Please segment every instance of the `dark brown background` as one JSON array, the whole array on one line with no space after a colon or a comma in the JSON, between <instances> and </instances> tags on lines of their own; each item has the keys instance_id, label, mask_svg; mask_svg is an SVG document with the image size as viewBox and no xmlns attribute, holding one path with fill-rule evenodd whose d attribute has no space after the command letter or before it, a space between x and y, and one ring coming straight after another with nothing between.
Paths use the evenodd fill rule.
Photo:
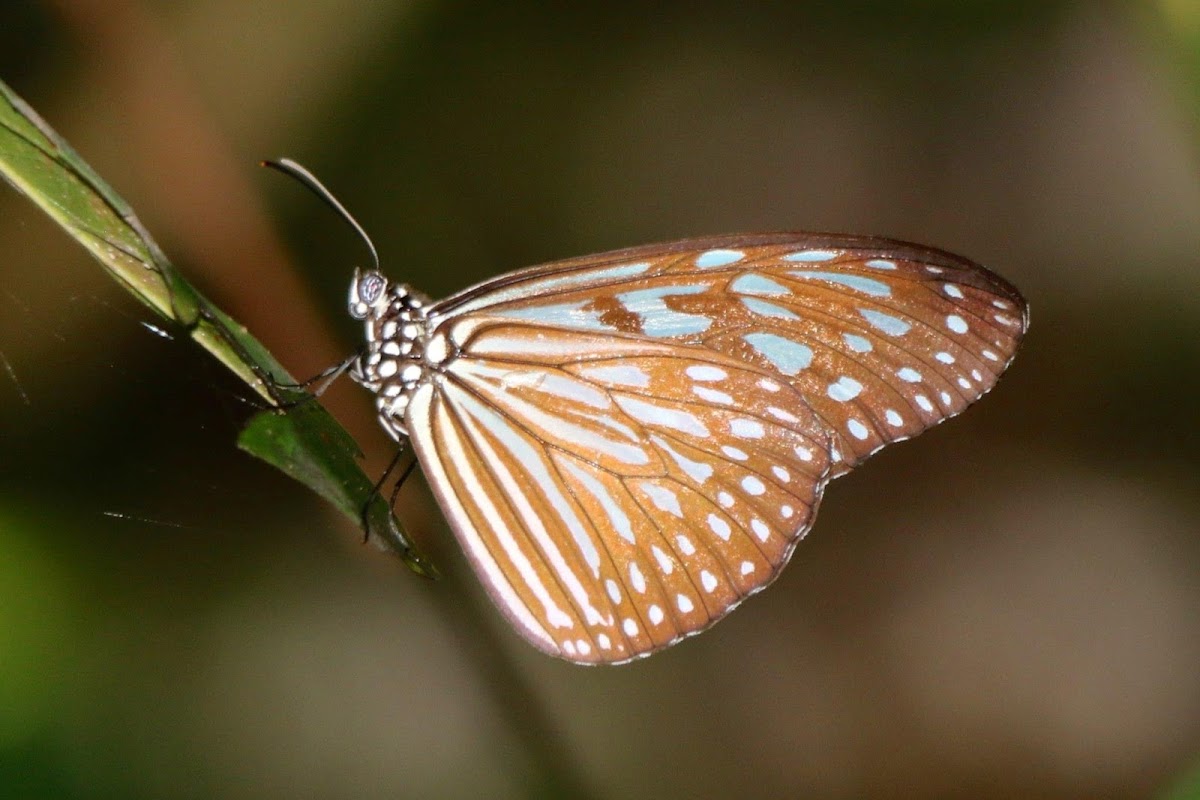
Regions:
<instances>
[{"instance_id":1,"label":"dark brown background","mask_svg":"<svg viewBox=\"0 0 1200 800\"><path fill-rule=\"evenodd\" d=\"M818 524L779 583L709 633L647 661L616 669L581 669L542 657L504 630L493 661L470 656L444 607L462 602L453 585L421 582L392 559L360 546L353 527L301 488L233 449L245 393L193 346L157 336L140 323L153 320L36 209L6 189L0 199L0 795L31 797L349 798L530 796L545 776L492 694L489 669L512 658L582 779L606 797L1135 798L1162 792L1200 753L1200 400L1200 135L1200 6L1187 0L1133 3L918 0L840 3L541 3L18 0L0 9L0 75L49 119L135 207L177 263L300 375L312 375L353 350L359 333L343 312L348 275L366 257L338 221L297 187L254 167L258 158L287 154L315 169L375 235L388 272L436 296L527 263L685 235L802 228L885 234L939 245L987 263L1022 288L1034 308L1028 344L994 394L962 418L880 456L830 489ZM327 402L364 445L374 474L391 452L363 391L343 381ZM448 572L464 569L420 480L403 491L399 512Z\"/></svg>"}]
</instances>

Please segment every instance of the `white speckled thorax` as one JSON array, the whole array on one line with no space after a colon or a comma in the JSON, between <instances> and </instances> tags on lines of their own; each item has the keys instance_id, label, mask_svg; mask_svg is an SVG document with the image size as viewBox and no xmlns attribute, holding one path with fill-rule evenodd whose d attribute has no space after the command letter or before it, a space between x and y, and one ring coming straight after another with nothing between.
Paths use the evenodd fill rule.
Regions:
<instances>
[{"instance_id":1,"label":"white speckled thorax","mask_svg":"<svg viewBox=\"0 0 1200 800\"><path fill-rule=\"evenodd\" d=\"M405 423L405 414L412 396L432 371L436 371L446 359L445 347L436 347L430 352L430 334L428 316L429 298L404 284L390 283L380 272L356 272L349 292L349 312L354 317L365 321L366 350L353 362L350 371L352 379L375 393L377 411L381 424L397 440L408 435Z\"/></svg>"}]
</instances>

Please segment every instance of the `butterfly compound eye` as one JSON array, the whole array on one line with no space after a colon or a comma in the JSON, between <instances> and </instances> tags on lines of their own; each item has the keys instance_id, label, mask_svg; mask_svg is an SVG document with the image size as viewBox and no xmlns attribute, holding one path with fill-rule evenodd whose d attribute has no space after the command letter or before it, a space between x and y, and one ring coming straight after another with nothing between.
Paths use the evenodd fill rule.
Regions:
<instances>
[{"instance_id":1,"label":"butterfly compound eye","mask_svg":"<svg viewBox=\"0 0 1200 800\"><path fill-rule=\"evenodd\" d=\"M359 319L365 318L372 307L376 305L386 292L387 280L380 273L372 271L364 273L356 272L350 288L349 309L352 316Z\"/></svg>"}]
</instances>

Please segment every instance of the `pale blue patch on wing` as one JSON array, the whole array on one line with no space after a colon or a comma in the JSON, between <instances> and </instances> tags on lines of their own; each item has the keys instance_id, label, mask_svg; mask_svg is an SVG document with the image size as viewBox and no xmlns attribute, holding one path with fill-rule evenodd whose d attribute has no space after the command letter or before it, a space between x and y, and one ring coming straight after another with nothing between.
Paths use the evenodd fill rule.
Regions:
<instances>
[{"instance_id":1,"label":"pale blue patch on wing","mask_svg":"<svg viewBox=\"0 0 1200 800\"><path fill-rule=\"evenodd\" d=\"M897 267L894 261L883 259L873 259L865 262L866 266L877 269L890 270L895 270Z\"/></svg>"},{"instance_id":2,"label":"pale blue patch on wing","mask_svg":"<svg viewBox=\"0 0 1200 800\"><path fill-rule=\"evenodd\" d=\"M507 419L466 391L455 399L474 419L496 437L518 465L522 466L537 485L539 496L549 500L561 522L566 525L585 560L594 575L598 575L600 562L598 551L589 531L577 515L574 507L560 491L560 481L548 471L542 458L532 445L516 432ZM528 524L529 516L523 515Z\"/></svg>"},{"instance_id":3,"label":"pale blue patch on wing","mask_svg":"<svg viewBox=\"0 0 1200 800\"><path fill-rule=\"evenodd\" d=\"M830 250L806 250L788 254L783 257L783 260L794 262L822 262L831 260L837 257L838 252Z\"/></svg>"},{"instance_id":4,"label":"pale blue patch on wing","mask_svg":"<svg viewBox=\"0 0 1200 800\"><path fill-rule=\"evenodd\" d=\"M658 508L669 513L678 518L683 518L684 514L677 494L671 490L649 481L645 481L640 484L642 489L654 504Z\"/></svg>"},{"instance_id":5,"label":"pale blue patch on wing","mask_svg":"<svg viewBox=\"0 0 1200 800\"><path fill-rule=\"evenodd\" d=\"M576 407L573 411L576 415L596 422L617 433L617 437L605 436L593 426L583 425L550 410L550 406L534 398L526 399L511 390L520 388L557 390L556 395L605 410L612 406L608 395L582 380L564 378L561 382L547 381L548 374L540 370L522 371L496 368L470 359L461 359L451 365L448 372L455 375L474 391L497 405L506 405L509 411L534 427L549 431L576 452L593 454L615 459L627 464L642 465L649 463L650 458L635 431L614 421L611 413L590 414Z\"/></svg>"},{"instance_id":6,"label":"pale blue patch on wing","mask_svg":"<svg viewBox=\"0 0 1200 800\"><path fill-rule=\"evenodd\" d=\"M538 296L558 290L598 283L604 283L636 276L646 272L651 266L650 262L640 262L596 269L579 270L516 283L483 295L455 309L457 315L480 308L492 306L512 300Z\"/></svg>"},{"instance_id":7,"label":"pale blue patch on wing","mask_svg":"<svg viewBox=\"0 0 1200 800\"><path fill-rule=\"evenodd\" d=\"M714 470L711 465L695 461L681 454L671 447L669 443L657 435L650 437L652 442L665 451L688 476L701 485L713 474Z\"/></svg>"},{"instance_id":8,"label":"pale blue patch on wing","mask_svg":"<svg viewBox=\"0 0 1200 800\"><path fill-rule=\"evenodd\" d=\"M648 288L618 294L617 299L628 311L640 316L643 333L650 336L667 337L701 333L709 328L713 322L711 317L676 311L668 307L664 301L664 297L698 294L708 291L710 287L706 284L697 285L685 284Z\"/></svg>"},{"instance_id":9,"label":"pale blue patch on wing","mask_svg":"<svg viewBox=\"0 0 1200 800\"><path fill-rule=\"evenodd\" d=\"M762 332L743 335L743 339L757 352L769 361L782 373L789 376L797 374L811 364L813 356L811 348L803 344L775 334Z\"/></svg>"},{"instance_id":10,"label":"pale blue patch on wing","mask_svg":"<svg viewBox=\"0 0 1200 800\"><path fill-rule=\"evenodd\" d=\"M881 281L858 275L815 271L798 271L789 273L797 278L821 280L846 286L873 296L882 297L891 297L891 288Z\"/></svg>"},{"instance_id":11,"label":"pale blue patch on wing","mask_svg":"<svg viewBox=\"0 0 1200 800\"><path fill-rule=\"evenodd\" d=\"M617 266L581 273L580 281L595 282L630 277L644 273L651 266L649 262L637 263Z\"/></svg>"},{"instance_id":12,"label":"pale blue patch on wing","mask_svg":"<svg viewBox=\"0 0 1200 800\"><path fill-rule=\"evenodd\" d=\"M573 461L564 461L563 465L600 504L613 528L621 537L631 544L636 543L630 519L609 492L607 487L590 472L578 466Z\"/></svg>"},{"instance_id":13,"label":"pale blue patch on wing","mask_svg":"<svg viewBox=\"0 0 1200 800\"><path fill-rule=\"evenodd\" d=\"M730 286L731 291L741 294L772 296L791 295L791 290L776 282L766 277L756 273L745 273L733 281Z\"/></svg>"},{"instance_id":14,"label":"pale blue patch on wing","mask_svg":"<svg viewBox=\"0 0 1200 800\"><path fill-rule=\"evenodd\" d=\"M650 384L650 377L644 370L633 365L617 365L588 366L580 370L581 375L591 380L598 381L605 384L645 388Z\"/></svg>"},{"instance_id":15,"label":"pale blue patch on wing","mask_svg":"<svg viewBox=\"0 0 1200 800\"><path fill-rule=\"evenodd\" d=\"M853 334L845 333L842 337L846 343L854 352L861 353L870 352L873 348L872 343L866 338Z\"/></svg>"},{"instance_id":16,"label":"pale blue patch on wing","mask_svg":"<svg viewBox=\"0 0 1200 800\"><path fill-rule=\"evenodd\" d=\"M729 265L742 260L746 255L741 251L729 249L715 249L704 252L697 257L695 263L699 268L711 268Z\"/></svg>"},{"instance_id":17,"label":"pale blue patch on wing","mask_svg":"<svg viewBox=\"0 0 1200 800\"><path fill-rule=\"evenodd\" d=\"M585 404L592 407L601 409L610 407L612 403L607 394L586 382L574 377L569 377L556 372L544 372L529 384L537 391Z\"/></svg>"},{"instance_id":18,"label":"pale blue patch on wing","mask_svg":"<svg viewBox=\"0 0 1200 800\"><path fill-rule=\"evenodd\" d=\"M597 311L584 308L585 302L520 307L497 312L497 316L550 326L581 330L613 332L617 329L601 320Z\"/></svg>"},{"instance_id":19,"label":"pale blue patch on wing","mask_svg":"<svg viewBox=\"0 0 1200 800\"><path fill-rule=\"evenodd\" d=\"M786 308L756 298L746 297L742 297L742 303L752 312L764 316L794 320L801 319L798 315Z\"/></svg>"},{"instance_id":20,"label":"pale blue patch on wing","mask_svg":"<svg viewBox=\"0 0 1200 800\"><path fill-rule=\"evenodd\" d=\"M900 336L908 332L911 328L910 324L894 316L871 309L860 308L859 313L874 327L889 335Z\"/></svg>"},{"instance_id":21,"label":"pale blue patch on wing","mask_svg":"<svg viewBox=\"0 0 1200 800\"><path fill-rule=\"evenodd\" d=\"M653 425L671 428L698 437L709 437L709 432L700 419L687 411L662 406L636 398L618 395L614 398L621 409L638 422L644 425Z\"/></svg>"}]
</instances>

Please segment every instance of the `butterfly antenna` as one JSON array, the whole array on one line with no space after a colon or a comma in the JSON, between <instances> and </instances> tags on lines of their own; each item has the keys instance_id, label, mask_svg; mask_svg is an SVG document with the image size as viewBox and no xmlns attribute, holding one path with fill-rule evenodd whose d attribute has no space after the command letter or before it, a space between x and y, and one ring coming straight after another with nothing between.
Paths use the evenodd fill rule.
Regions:
<instances>
[{"instance_id":1,"label":"butterfly antenna","mask_svg":"<svg viewBox=\"0 0 1200 800\"><path fill-rule=\"evenodd\" d=\"M274 169L296 180L306 187L331 208L346 222L353 228L368 248L376 271L380 270L380 263L376 248L365 230L333 194L308 170L297 162L287 158L281 158L277 160L262 160L259 165Z\"/></svg>"}]
</instances>

